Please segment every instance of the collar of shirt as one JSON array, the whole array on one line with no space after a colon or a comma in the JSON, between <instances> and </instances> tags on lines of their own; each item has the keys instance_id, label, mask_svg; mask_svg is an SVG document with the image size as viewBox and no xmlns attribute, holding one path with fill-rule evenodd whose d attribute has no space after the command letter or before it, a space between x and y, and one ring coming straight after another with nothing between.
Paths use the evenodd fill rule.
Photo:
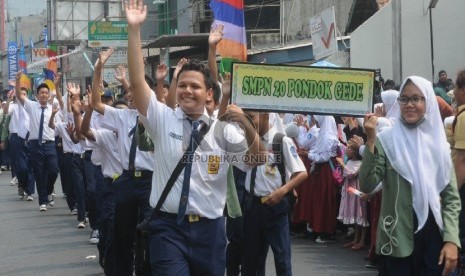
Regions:
<instances>
[{"instance_id":1,"label":"collar of shirt","mask_svg":"<svg viewBox=\"0 0 465 276\"><path fill-rule=\"evenodd\" d=\"M206 109L205 107L203 114L196 120L201 121L209 126L212 122L212 121ZM175 111L175 114L178 119L186 119L190 118L182 109L178 107Z\"/></svg>"},{"instance_id":2,"label":"collar of shirt","mask_svg":"<svg viewBox=\"0 0 465 276\"><path fill-rule=\"evenodd\" d=\"M465 104L462 105L458 107L458 112L459 112L465 109Z\"/></svg>"}]
</instances>

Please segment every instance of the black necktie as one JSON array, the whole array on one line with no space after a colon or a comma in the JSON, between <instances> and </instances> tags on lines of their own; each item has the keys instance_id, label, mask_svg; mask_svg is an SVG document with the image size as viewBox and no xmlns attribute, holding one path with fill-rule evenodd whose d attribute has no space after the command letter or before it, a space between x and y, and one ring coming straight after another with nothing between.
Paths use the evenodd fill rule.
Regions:
<instances>
[{"instance_id":1,"label":"black necktie","mask_svg":"<svg viewBox=\"0 0 465 276\"><path fill-rule=\"evenodd\" d=\"M135 170L135 164L136 150L137 146L136 139L138 124L138 115L136 118L136 123L129 133L129 138L132 134L133 135L131 144L130 148L129 157L129 162L128 169L131 170Z\"/></svg>"},{"instance_id":2,"label":"black necktie","mask_svg":"<svg viewBox=\"0 0 465 276\"><path fill-rule=\"evenodd\" d=\"M199 134L199 130L198 130L200 123L199 121L192 121L192 130L188 149L186 151L188 158L187 164L185 165L184 172L184 176L182 189L177 218L177 223L180 224L183 220L186 210L188 201L190 182L191 171L194 152L194 146L198 142Z\"/></svg>"},{"instance_id":3,"label":"black necktie","mask_svg":"<svg viewBox=\"0 0 465 276\"><path fill-rule=\"evenodd\" d=\"M43 127L44 123L44 111L46 107L42 106L41 105L42 112L41 110L41 115L40 120L39 127L38 142L40 146L42 143L43 132L44 126Z\"/></svg>"}]
</instances>

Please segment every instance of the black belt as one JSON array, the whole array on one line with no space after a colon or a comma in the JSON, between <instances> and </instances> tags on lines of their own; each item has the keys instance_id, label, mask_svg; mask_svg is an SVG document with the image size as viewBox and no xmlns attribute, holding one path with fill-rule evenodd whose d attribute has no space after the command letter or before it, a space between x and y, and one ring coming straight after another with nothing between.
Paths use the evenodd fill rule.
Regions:
<instances>
[{"instance_id":1,"label":"black belt","mask_svg":"<svg viewBox=\"0 0 465 276\"><path fill-rule=\"evenodd\" d=\"M42 140L41 144L48 144L55 143L55 141L51 140ZM29 140L29 142L34 142L39 143L38 139L31 139L33 140Z\"/></svg>"},{"instance_id":2,"label":"black belt","mask_svg":"<svg viewBox=\"0 0 465 276\"><path fill-rule=\"evenodd\" d=\"M65 155L70 155L74 157L83 158L82 154L75 153L69 152L64 152Z\"/></svg>"},{"instance_id":3,"label":"black belt","mask_svg":"<svg viewBox=\"0 0 465 276\"><path fill-rule=\"evenodd\" d=\"M154 171L146 170L123 170L123 174L126 174L132 176L130 177L139 178L152 178L153 172Z\"/></svg>"},{"instance_id":4,"label":"black belt","mask_svg":"<svg viewBox=\"0 0 465 276\"><path fill-rule=\"evenodd\" d=\"M184 216L184 220L186 220L192 223L195 222L209 220L209 219L205 217L201 217L200 215L190 214ZM156 216L162 217L165 218L173 219L177 220L177 214L160 211L159 211Z\"/></svg>"},{"instance_id":5,"label":"black belt","mask_svg":"<svg viewBox=\"0 0 465 276\"><path fill-rule=\"evenodd\" d=\"M247 190L246 192L246 196L250 198L251 197L253 202L257 202L258 203L263 204L267 198L267 196L257 196L255 195L251 196L251 195Z\"/></svg>"}]
</instances>

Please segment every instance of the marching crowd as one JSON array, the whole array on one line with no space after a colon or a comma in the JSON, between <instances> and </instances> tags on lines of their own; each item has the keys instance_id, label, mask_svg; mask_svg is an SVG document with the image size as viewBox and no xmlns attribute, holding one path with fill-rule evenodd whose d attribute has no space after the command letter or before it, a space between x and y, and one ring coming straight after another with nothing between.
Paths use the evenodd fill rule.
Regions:
<instances>
[{"instance_id":1,"label":"marching crowd","mask_svg":"<svg viewBox=\"0 0 465 276\"><path fill-rule=\"evenodd\" d=\"M216 46L223 37L223 26L213 27L209 39L210 48L208 66L196 60L180 59L170 84L164 81L170 69L164 64L158 65L155 82L145 74L140 37L140 27L147 15L146 7L132 0L125 7L128 24L128 80L125 66L120 66L115 74L124 90L124 98L116 101L104 85L102 69L114 50L101 51L95 64L92 85L83 92L78 84L69 83L62 89L60 74L54 77L55 93L45 84L37 85L35 100L28 99L26 88L20 86L21 72L16 73L15 89L8 94L1 123L1 149L9 148L12 172L17 181L19 195L28 201L34 201L35 188L40 212L55 205L54 184L59 174L69 213L77 216L77 228L91 228L90 243L98 244L100 265L108 275L197 275L264 275L267 252L272 249L277 275L292 275L290 235L299 229L319 243L333 243L337 233L353 232L353 239L342 245L350 250L367 250L368 267L377 267L380 275L450 275L458 265L465 220L461 207L465 194L460 187L465 181L465 71L459 71L455 84L448 80L446 72L439 72L439 82L434 85L424 78L413 76L406 78L397 90L391 81L384 83L373 112L362 118L319 115L283 114L242 110L239 106L229 105L230 76L219 77L216 62Z\"/></svg>"}]
</instances>

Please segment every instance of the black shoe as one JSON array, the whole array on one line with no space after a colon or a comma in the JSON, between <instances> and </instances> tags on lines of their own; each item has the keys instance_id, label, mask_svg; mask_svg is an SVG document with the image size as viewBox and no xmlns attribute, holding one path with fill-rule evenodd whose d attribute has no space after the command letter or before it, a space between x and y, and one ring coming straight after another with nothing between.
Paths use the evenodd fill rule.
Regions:
<instances>
[{"instance_id":1,"label":"black shoe","mask_svg":"<svg viewBox=\"0 0 465 276\"><path fill-rule=\"evenodd\" d=\"M364 266L367 268L372 268L376 269L377 267L377 262L375 261L370 261Z\"/></svg>"}]
</instances>

